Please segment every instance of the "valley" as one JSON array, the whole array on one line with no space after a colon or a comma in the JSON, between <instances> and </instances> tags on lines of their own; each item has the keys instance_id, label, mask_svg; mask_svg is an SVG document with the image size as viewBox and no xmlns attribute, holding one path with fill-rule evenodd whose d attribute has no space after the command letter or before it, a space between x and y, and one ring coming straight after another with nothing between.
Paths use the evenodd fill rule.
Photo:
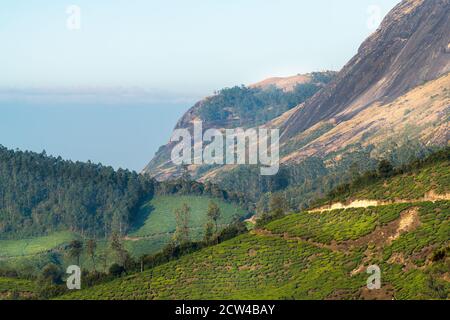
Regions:
<instances>
[{"instance_id":1,"label":"valley","mask_svg":"<svg viewBox=\"0 0 450 320\"><path fill-rule=\"evenodd\" d=\"M218 204L222 214L218 223L219 229L226 227L235 219L246 215L246 211L238 206L223 201L219 199L205 196L158 196L141 206L131 231L122 237L123 245L133 258L139 258L144 255L151 255L160 251L172 241L176 226L174 211L184 203L188 203L191 209L189 228L192 241L199 241L203 239L204 233L204 223L207 219L208 204L212 201ZM66 267L75 261L68 254L71 241L76 240L86 242L90 239L74 232L64 231L52 233L46 236L16 240L0 240L0 269L12 269L21 272L36 274L43 266L52 261L56 261ZM96 241L97 269L107 273L110 265L117 261L116 253L110 247L110 240L101 238ZM81 257L82 268L93 271L94 267L91 257L85 252Z\"/></svg>"},{"instance_id":2,"label":"valley","mask_svg":"<svg viewBox=\"0 0 450 320\"><path fill-rule=\"evenodd\" d=\"M177 120L172 133L141 172L115 168L99 163L75 161L56 156L0 146L0 300L437 300L450 300L450 56L448 51L450 28L450 0L401 0L386 16L339 71L311 70L285 77L273 77L251 84L226 87L198 101ZM68 288L66 271L69 265L81 273L81 287ZM186 309L184 303L180 313L207 314L209 309ZM119 136L129 125L118 120L113 131ZM127 152L116 145L108 151L124 157ZM124 90L123 100L133 99L133 91ZM194 87L197 69L186 88ZM89 137L82 141L87 149L92 148ZM156 126L148 132L164 133ZM139 150L147 148L137 142Z\"/></svg>"}]
</instances>

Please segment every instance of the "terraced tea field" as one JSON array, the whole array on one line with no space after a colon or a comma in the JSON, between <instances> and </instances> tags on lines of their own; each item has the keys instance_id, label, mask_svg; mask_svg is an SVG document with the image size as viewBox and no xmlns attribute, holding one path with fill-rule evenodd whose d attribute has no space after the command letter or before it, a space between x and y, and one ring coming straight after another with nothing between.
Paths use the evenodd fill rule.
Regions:
<instances>
[{"instance_id":1,"label":"terraced tea field","mask_svg":"<svg viewBox=\"0 0 450 320\"><path fill-rule=\"evenodd\" d=\"M332 241L340 242L346 240L355 240L372 232L378 227L399 218L402 211L411 206L411 204L398 204L376 207L340 209L324 213L306 212L299 214L287 216L287 217L268 224L265 228L275 234L287 234L294 237L299 237L306 239L328 244Z\"/></svg>"},{"instance_id":2,"label":"terraced tea field","mask_svg":"<svg viewBox=\"0 0 450 320\"><path fill-rule=\"evenodd\" d=\"M388 299L447 298L450 286L447 280L449 259L431 262L432 253L449 245L450 215L450 201L440 201L397 205L351 210L296 214L268 224L266 228L254 231L223 243L200 251L142 273L129 276L91 288L63 296L68 299L335 299ZM382 289L377 291L366 290L367 266L378 264L382 271Z\"/></svg>"},{"instance_id":3,"label":"terraced tea field","mask_svg":"<svg viewBox=\"0 0 450 320\"><path fill-rule=\"evenodd\" d=\"M0 300L9 299L16 299L20 298L24 299L29 299L34 297L34 293L36 290L35 284L32 281L28 280L0 277Z\"/></svg>"}]
</instances>

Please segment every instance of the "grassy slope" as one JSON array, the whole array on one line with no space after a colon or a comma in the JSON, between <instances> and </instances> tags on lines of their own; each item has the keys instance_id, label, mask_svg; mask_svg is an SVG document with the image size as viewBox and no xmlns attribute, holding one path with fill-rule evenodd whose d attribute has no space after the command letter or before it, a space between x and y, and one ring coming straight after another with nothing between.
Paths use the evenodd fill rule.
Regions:
<instances>
[{"instance_id":1,"label":"grassy slope","mask_svg":"<svg viewBox=\"0 0 450 320\"><path fill-rule=\"evenodd\" d=\"M205 196L158 196L143 206L140 211L139 216L143 218L141 221L141 226L129 235L132 237L145 237L158 236L162 234L171 233L175 231L176 225L174 211L185 203L191 208L190 219L190 226L194 235L198 240L198 236L203 234L203 227L207 218L207 213L208 205L211 200L218 204L221 210L222 216L218 224L227 224L231 222L234 215L244 216L245 211L231 204Z\"/></svg>"},{"instance_id":2,"label":"grassy slope","mask_svg":"<svg viewBox=\"0 0 450 320\"><path fill-rule=\"evenodd\" d=\"M208 248L143 273L133 275L65 296L69 299L247 299L320 299L329 298L352 299L364 298L427 299L447 298L450 291L449 277L450 261L449 257L438 262L431 262L430 258L435 251L449 246L450 226L450 201L394 204L376 207L339 210L320 213L303 213L289 216L266 225L265 230L251 232L216 246ZM400 197L413 198L431 190L449 191L448 166L445 161L433 166L428 166L404 177L398 177L363 188L355 193L363 197L376 193L381 187L385 196L395 198ZM369 292L365 289L367 277L366 268L373 264L379 265L382 271L382 290ZM392 236L400 229L402 214L410 210L416 211L418 222L410 230L406 230L390 240L388 230L394 226ZM431 183L432 189L424 184Z\"/></svg>"},{"instance_id":3,"label":"grassy slope","mask_svg":"<svg viewBox=\"0 0 450 320\"><path fill-rule=\"evenodd\" d=\"M430 191L434 191L438 194L442 194L449 193L450 183L450 161L445 161L434 165L429 165L415 172L410 173L397 176L392 179L384 181L380 181L354 194L353 197L358 198L368 198L388 200L393 200L397 198L404 199L417 199L423 197Z\"/></svg>"},{"instance_id":4,"label":"grassy slope","mask_svg":"<svg viewBox=\"0 0 450 320\"><path fill-rule=\"evenodd\" d=\"M68 243L72 240L76 238L76 235L70 232L57 232L50 235L28 239L14 240L0 240L0 257L11 257L28 256L43 253L59 246L63 244Z\"/></svg>"}]
</instances>

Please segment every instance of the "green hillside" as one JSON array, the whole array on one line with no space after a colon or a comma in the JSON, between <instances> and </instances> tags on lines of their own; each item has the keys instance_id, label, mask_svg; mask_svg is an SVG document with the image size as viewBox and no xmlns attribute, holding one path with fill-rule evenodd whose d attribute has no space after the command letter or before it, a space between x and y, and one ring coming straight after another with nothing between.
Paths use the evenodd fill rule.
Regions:
<instances>
[{"instance_id":1,"label":"green hillside","mask_svg":"<svg viewBox=\"0 0 450 320\"><path fill-rule=\"evenodd\" d=\"M218 245L204 249L144 272L127 276L93 287L63 296L64 299L448 299L450 290L449 274L450 266L450 200L430 201L418 200L404 201L431 191L443 194L448 193L450 185L448 177L449 167L445 159L422 167L403 175L396 175L362 186L345 200L363 198L382 187L394 193L386 193L386 199L379 195L378 200L398 200L402 203L383 204L377 206L292 214ZM380 266L382 286L380 290L368 290L365 284L369 275L365 272L370 265ZM411 190L419 190L411 197Z\"/></svg>"},{"instance_id":2,"label":"green hillside","mask_svg":"<svg viewBox=\"0 0 450 320\"><path fill-rule=\"evenodd\" d=\"M371 264L378 264L382 271L384 287L381 298L411 299L418 298L446 298L450 289L449 282L444 280L449 261L431 262L430 255L448 244L450 202L412 204L404 208L417 208L421 225L413 231L404 233L390 243L385 239L379 240L370 228L363 228L358 237L352 236L311 237L287 234L279 229L280 234L272 233L267 230L259 230L206 249L141 274L136 274L65 296L70 299L279 299L376 298L375 293L365 292L366 267ZM389 213L389 207L384 207L380 210L370 209L381 227L392 228L392 222L398 223L397 214L400 208L394 205L391 209L395 214ZM279 228L284 222L288 229L293 226L308 228L297 214L298 220L290 217L269 225L267 229ZM341 219L336 213L321 213L324 223L331 224ZM360 212L352 211L345 214L354 218L349 224L357 225ZM357 241L365 235L372 235L363 241ZM320 234L320 228L311 228ZM403 257L404 262L397 261L398 257ZM331 242L336 242L335 246L327 246Z\"/></svg>"},{"instance_id":3,"label":"green hillside","mask_svg":"<svg viewBox=\"0 0 450 320\"><path fill-rule=\"evenodd\" d=\"M174 211L185 203L191 208L191 211L189 224L195 240L199 240L199 236L203 235L204 224L207 219L207 215L208 205L210 201L214 201L220 208L222 216L219 221L219 225L224 225L229 224L236 215L240 217L245 216L245 211L235 205L220 200L205 196L158 196L153 199L141 207L138 216L140 219L137 224L138 226L136 230L130 233L130 237L159 237L165 234L174 232L176 227Z\"/></svg>"},{"instance_id":4,"label":"green hillside","mask_svg":"<svg viewBox=\"0 0 450 320\"><path fill-rule=\"evenodd\" d=\"M142 206L133 225L134 230L122 239L125 247L132 257L136 258L146 254L153 254L159 251L171 241L176 225L174 211L184 203L188 204L191 209L190 216L190 223L192 240L199 240L203 237L208 205L210 201L214 201L219 207L221 211L220 227L230 223L235 215L242 217L246 212L238 206L219 199L206 196L177 196L157 196ZM84 239L81 235L71 232L55 232L46 236L15 240L0 240L0 269L9 269L33 273L37 272L50 261L56 262L64 267L75 262L73 258L68 257L65 247L74 239ZM98 260L96 269L106 271L112 263L116 262L116 254L111 250L109 241L99 239L97 242L96 257L106 257ZM93 270L92 260L85 251L81 257L82 267Z\"/></svg>"},{"instance_id":5,"label":"green hillside","mask_svg":"<svg viewBox=\"0 0 450 320\"><path fill-rule=\"evenodd\" d=\"M352 184L340 186L330 193L326 199L322 199L319 203L343 201L354 199L370 199L388 201L394 201L398 199L420 200L418 199L438 200L450 194L450 148L447 148L433 154L422 161L417 161L410 164L391 173L393 176L384 177L376 176L376 173L368 173L363 176Z\"/></svg>"}]
</instances>

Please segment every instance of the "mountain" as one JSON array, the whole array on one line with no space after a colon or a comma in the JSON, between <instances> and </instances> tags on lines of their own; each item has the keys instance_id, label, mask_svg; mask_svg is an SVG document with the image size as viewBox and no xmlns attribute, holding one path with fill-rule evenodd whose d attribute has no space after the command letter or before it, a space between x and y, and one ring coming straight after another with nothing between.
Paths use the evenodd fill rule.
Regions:
<instances>
[{"instance_id":1,"label":"mountain","mask_svg":"<svg viewBox=\"0 0 450 320\"><path fill-rule=\"evenodd\" d=\"M421 124L442 121L434 125L445 125L448 118L448 78L441 78L450 71L450 56L448 52L450 25L450 0L418 1L407 0L400 3L389 13L377 31L362 44L357 53L344 67L330 84L296 110L282 126L284 142L326 123L332 123L335 138L345 131L334 129L341 124L358 117L357 122L370 118L371 113L361 114L370 108L377 114L384 113L381 118L387 118L384 122L365 123L352 133L358 134L362 131L378 131L386 125L392 126L396 123L390 123L389 114L399 105L392 102L400 101L414 111L418 104L414 99L413 89L424 85L428 86L427 82L440 78L440 85L443 89L431 86L417 94L429 95L430 99L439 100L442 105L433 110L436 119L441 112L441 119L425 120ZM415 124L416 117L405 116L401 123ZM333 141L338 149L344 146Z\"/></svg>"},{"instance_id":2,"label":"mountain","mask_svg":"<svg viewBox=\"0 0 450 320\"><path fill-rule=\"evenodd\" d=\"M261 125L281 115L311 97L333 79L336 73L331 71L326 71L288 77L270 78L251 85L223 89L215 94L200 101L187 111L178 122L174 130L184 128L191 130L194 120L203 120L203 131L212 128L222 130L242 127L246 128ZM170 161L170 153L175 144L170 142L160 148L152 160L143 171L160 180L166 180L181 175L181 170ZM191 165L190 170L196 175L195 171L201 168Z\"/></svg>"},{"instance_id":3,"label":"mountain","mask_svg":"<svg viewBox=\"0 0 450 320\"><path fill-rule=\"evenodd\" d=\"M450 56L446 50L449 44L450 18L450 1L446 0L427 1L421 0L405 0L396 6L386 17L377 31L368 38L360 47L357 54L349 61L330 84L296 111L285 124L283 129L286 140L312 127L319 122L334 119L338 123L350 119L363 110L376 102L384 105L388 104L407 92L428 81L436 79L450 71Z\"/></svg>"},{"instance_id":4,"label":"mountain","mask_svg":"<svg viewBox=\"0 0 450 320\"><path fill-rule=\"evenodd\" d=\"M76 292L70 292L62 299L388 299L448 299L450 290L449 274L450 248L448 233L450 226L450 149L446 149L422 161L416 161L395 171L386 170L364 175L350 185L341 186L311 209L261 224L251 231L215 246L209 247L144 272L130 275ZM381 273L381 287L377 290L369 290L366 283L370 275L365 271L379 269Z\"/></svg>"},{"instance_id":5,"label":"mountain","mask_svg":"<svg viewBox=\"0 0 450 320\"><path fill-rule=\"evenodd\" d=\"M347 169L353 161L369 167L382 158L397 157L391 155L397 150L409 148L408 152L402 151L398 153L417 155L430 148L448 145L450 69L449 37L450 29L450 0L425 1L421 0L404 0L388 14L378 29L360 47L356 55L336 75L327 78L323 87L312 96L276 117L277 111L262 124L263 117L256 119L227 114L229 110L234 110L233 99L227 104L207 104L211 97L200 102L179 121L176 128L189 128L194 118L205 120L201 111L207 105L212 114L226 113L228 122L206 121L206 127L228 128L238 125L245 127L260 126L281 129L280 149L281 164L286 166L303 164L308 158L318 160L318 166L328 169L315 172L316 176L336 175ZM234 185L241 176L249 180L248 175L243 173L244 169L231 166L193 166L188 167L193 177L202 181L213 181L225 187L241 192L245 191L243 187ZM180 170L172 164L169 156L173 143L162 147L143 172L162 180L181 174ZM303 76L286 79L270 79L255 85L264 88L274 83L284 90L291 88L290 79L303 80ZM272 101L265 99L254 110L271 110ZM266 191L277 191L260 187L246 188L256 195ZM364 161L359 157L362 152L366 154ZM399 159L399 164L412 159ZM252 114L257 114L253 109Z\"/></svg>"}]
</instances>

